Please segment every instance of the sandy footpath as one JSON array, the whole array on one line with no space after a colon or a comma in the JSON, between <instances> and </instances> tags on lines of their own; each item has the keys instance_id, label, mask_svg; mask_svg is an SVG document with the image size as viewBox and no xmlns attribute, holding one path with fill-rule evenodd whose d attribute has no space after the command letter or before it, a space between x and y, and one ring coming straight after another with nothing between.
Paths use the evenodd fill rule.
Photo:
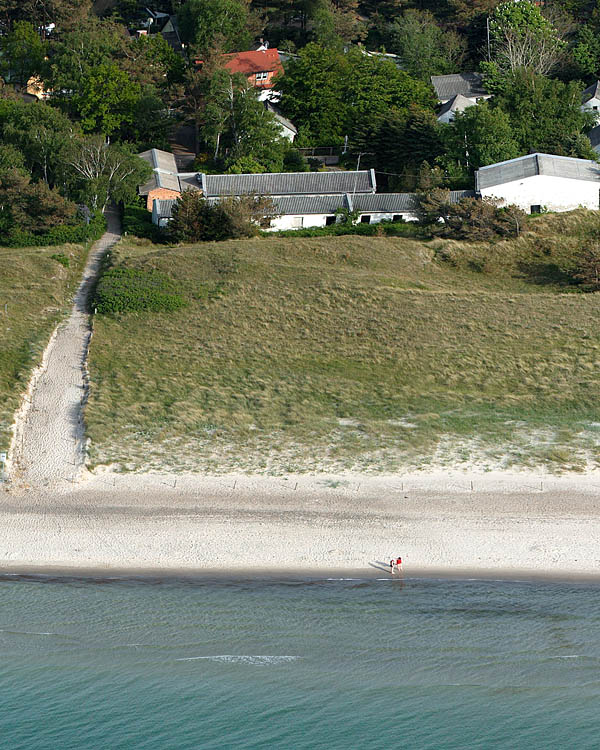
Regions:
<instances>
[{"instance_id":1,"label":"sandy footpath","mask_svg":"<svg viewBox=\"0 0 600 750\"><path fill-rule=\"evenodd\" d=\"M548 477L532 474L419 474L411 476L291 476L287 477L119 475L106 473L89 478L63 491L18 489L0 493L0 571L19 571L48 568L164 572L319 571L324 574L342 571L376 576L392 554L404 557L406 573L439 572L451 574L585 576L600 576L600 475Z\"/></svg>"},{"instance_id":2,"label":"sandy footpath","mask_svg":"<svg viewBox=\"0 0 600 750\"><path fill-rule=\"evenodd\" d=\"M81 282L75 295L69 317L58 326L45 350L41 365L34 373L21 408L16 415L14 436L9 456L8 470L13 479L32 486L54 487L74 480L80 473L84 459L85 440L81 409L87 396L87 354L91 333L87 303L90 290L97 276L105 252L120 238L120 224L116 209L106 211L108 230L91 248Z\"/></svg>"}]
</instances>

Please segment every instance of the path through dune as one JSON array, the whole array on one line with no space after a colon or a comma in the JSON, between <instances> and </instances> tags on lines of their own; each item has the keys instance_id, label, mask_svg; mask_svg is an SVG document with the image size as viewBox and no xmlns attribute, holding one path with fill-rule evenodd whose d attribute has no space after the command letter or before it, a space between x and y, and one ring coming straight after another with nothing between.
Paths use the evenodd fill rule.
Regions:
<instances>
[{"instance_id":1,"label":"path through dune","mask_svg":"<svg viewBox=\"0 0 600 750\"><path fill-rule=\"evenodd\" d=\"M34 374L23 406L18 415L11 459L11 479L15 482L36 487L63 485L76 480L84 465L85 442L82 415L82 407L87 396L86 360L91 333L87 304L90 291L99 271L101 261L105 253L120 237L120 221L116 210L112 209L107 212L107 232L93 245L68 319L59 325L45 350L42 364Z\"/></svg>"}]
</instances>

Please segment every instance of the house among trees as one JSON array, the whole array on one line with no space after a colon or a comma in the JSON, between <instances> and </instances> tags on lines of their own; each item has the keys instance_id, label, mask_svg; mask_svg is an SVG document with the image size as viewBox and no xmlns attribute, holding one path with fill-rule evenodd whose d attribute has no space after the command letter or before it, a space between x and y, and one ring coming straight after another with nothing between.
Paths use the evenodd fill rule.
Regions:
<instances>
[{"instance_id":1,"label":"house among trees","mask_svg":"<svg viewBox=\"0 0 600 750\"><path fill-rule=\"evenodd\" d=\"M438 121L447 124L453 121L456 113L459 112L463 112L468 108L476 105L476 102L468 98L461 94L457 94L444 104L443 104L438 114Z\"/></svg>"},{"instance_id":2,"label":"house among trees","mask_svg":"<svg viewBox=\"0 0 600 750\"><path fill-rule=\"evenodd\" d=\"M583 91L582 96L582 111L590 111L594 113L597 120L600 118L600 81L597 80L590 86Z\"/></svg>"},{"instance_id":3,"label":"house among trees","mask_svg":"<svg viewBox=\"0 0 600 750\"><path fill-rule=\"evenodd\" d=\"M223 55L224 66L231 74L240 73L245 75L251 85L262 92L268 93L273 89L275 76L283 73L283 68L277 48L266 48L263 44L259 49Z\"/></svg>"},{"instance_id":4,"label":"house among trees","mask_svg":"<svg viewBox=\"0 0 600 750\"><path fill-rule=\"evenodd\" d=\"M498 199L505 205L514 204L528 213L538 213L543 210L559 212L568 211L583 207L597 211L600 206L599 196L600 182L600 165L594 161L540 153L535 153L480 168L476 173L476 189L480 196Z\"/></svg>"},{"instance_id":5,"label":"house among trees","mask_svg":"<svg viewBox=\"0 0 600 750\"><path fill-rule=\"evenodd\" d=\"M459 95L469 100L474 104L482 100L489 99L491 96L484 87L482 74L474 72L465 73L431 76L431 82L435 91L440 104L444 105Z\"/></svg>"}]
</instances>

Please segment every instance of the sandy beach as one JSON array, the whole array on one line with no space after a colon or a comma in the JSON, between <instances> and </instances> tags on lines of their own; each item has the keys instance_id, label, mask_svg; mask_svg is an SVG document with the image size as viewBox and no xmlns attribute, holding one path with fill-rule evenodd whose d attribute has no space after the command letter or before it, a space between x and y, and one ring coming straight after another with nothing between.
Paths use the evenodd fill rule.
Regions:
<instances>
[{"instance_id":1,"label":"sandy beach","mask_svg":"<svg viewBox=\"0 0 600 750\"><path fill-rule=\"evenodd\" d=\"M4 572L54 569L79 571L221 573L314 571L320 575L343 574L380 575L392 555L403 556L405 574L428 574L501 576L600 577L600 475L545 477L535 474L417 474L409 476L306 476L268 477L236 475L214 476L127 475L104 473L43 490L16 486L0 494L0 567Z\"/></svg>"}]
</instances>

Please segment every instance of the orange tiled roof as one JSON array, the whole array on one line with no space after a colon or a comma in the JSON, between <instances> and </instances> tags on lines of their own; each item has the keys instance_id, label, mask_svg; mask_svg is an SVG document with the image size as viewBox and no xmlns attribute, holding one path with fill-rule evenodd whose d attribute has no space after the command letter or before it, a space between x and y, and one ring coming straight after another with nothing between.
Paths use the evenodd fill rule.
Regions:
<instances>
[{"instance_id":1,"label":"orange tiled roof","mask_svg":"<svg viewBox=\"0 0 600 750\"><path fill-rule=\"evenodd\" d=\"M247 51L227 54L223 56L226 61L225 66L231 73L241 73L246 75L250 75L261 72L272 72L278 74L283 72L283 67L280 61L277 48L270 48L265 50Z\"/></svg>"}]
</instances>

